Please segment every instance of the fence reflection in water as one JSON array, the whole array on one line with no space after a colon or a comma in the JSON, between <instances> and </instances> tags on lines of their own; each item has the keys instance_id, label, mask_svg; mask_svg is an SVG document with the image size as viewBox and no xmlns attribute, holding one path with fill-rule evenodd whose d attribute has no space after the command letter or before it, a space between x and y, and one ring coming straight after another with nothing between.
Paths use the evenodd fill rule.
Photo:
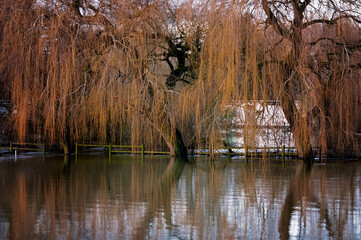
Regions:
<instances>
[{"instance_id":1,"label":"fence reflection in water","mask_svg":"<svg viewBox=\"0 0 361 240\"><path fill-rule=\"evenodd\" d=\"M143 162L139 156L113 156L110 163L106 155L90 154L79 156L78 161L53 159L28 159L15 162L0 162L0 238L22 239L37 238L88 238L107 239L122 238L129 239L156 238L217 239L222 238L275 239L287 239L291 237L357 239L361 237L360 223L361 219L361 170L358 162L329 163L325 165L316 165L309 169L292 161L283 166L279 163L256 161L251 161L246 164L243 159L230 159L224 158L209 162L206 158L196 160L196 164L185 164L165 156L151 158L146 156Z\"/></svg>"}]
</instances>

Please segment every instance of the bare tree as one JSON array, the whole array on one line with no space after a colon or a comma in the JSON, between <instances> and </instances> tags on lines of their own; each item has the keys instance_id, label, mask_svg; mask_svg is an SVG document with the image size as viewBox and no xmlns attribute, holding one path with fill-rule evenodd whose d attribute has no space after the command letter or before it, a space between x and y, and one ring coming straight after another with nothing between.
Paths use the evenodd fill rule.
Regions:
<instances>
[{"instance_id":1,"label":"bare tree","mask_svg":"<svg viewBox=\"0 0 361 240\"><path fill-rule=\"evenodd\" d=\"M270 64L277 63L281 85L280 99L284 113L291 127L298 152L307 162L312 162L313 156L310 136L315 123L310 119L315 105L321 115L322 123L318 126L322 129L320 134L323 139L322 147L325 152L327 145L326 141L329 137L325 130L333 124L340 126L330 114L329 107L330 101L340 93L341 88L329 95L335 85L329 81L337 80L339 84L347 84L348 80L355 89L360 89L359 66L360 59L345 64L340 61L341 56L349 56L354 52L360 50L360 38L356 39L349 35L338 32L326 34L325 29L329 32L337 28L344 32L345 24L352 25L353 30L360 33L360 3L356 1L318 1L307 0L275 1L261 0L262 8L267 18L266 30L270 25L276 34L268 51ZM340 108L351 108L360 109L359 96L350 91L346 95L354 100L352 105L345 106L345 102L333 102ZM328 60L324 61L313 56L320 53L321 48L325 49L325 44L332 47L327 50ZM345 122L353 122L352 126L359 124L359 120L352 119L339 115ZM340 75L336 77L336 70L343 76L339 82ZM285 54L280 54L280 49L284 49ZM310 70L314 76L305 73ZM315 60L319 67L314 66ZM346 72L350 74L341 74Z\"/></svg>"}]
</instances>

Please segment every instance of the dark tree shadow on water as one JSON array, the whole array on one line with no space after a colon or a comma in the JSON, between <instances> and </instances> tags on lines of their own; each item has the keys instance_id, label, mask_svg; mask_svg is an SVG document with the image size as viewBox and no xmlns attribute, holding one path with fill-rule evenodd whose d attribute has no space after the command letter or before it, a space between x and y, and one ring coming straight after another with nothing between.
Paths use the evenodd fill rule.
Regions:
<instances>
[{"instance_id":1,"label":"dark tree shadow on water","mask_svg":"<svg viewBox=\"0 0 361 240\"><path fill-rule=\"evenodd\" d=\"M159 209L164 208L164 218L167 225L172 227L173 231L178 227L174 225L172 221L171 198L171 193L172 189L182 174L185 164L186 164L184 160L172 157L169 162L166 168L157 181L153 189L152 188L150 199L147 206L143 219L138 226L133 229L132 239L145 239L155 215Z\"/></svg>"},{"instance_id":2,"label":"dark tree shadow on water","mask_svg":"<svg viewBox=\"0 0 361 240\"><path fill-rule=\"evenodd\" d=\"M309 186L309 181L311 173L311 166L303 164L299 164L296 169L296 171L289 188L282 207L279 223L280 240L289 239L290 235L289 233L292 215L293 212L299 201L301 201L303 196L308 195L309 191L310 191Z\"/></svg>"},{"instance_id":3,"label":"dark tree shadow on water","mask_svg":"<svg viewBox=\"0 0 361 240\"><path fill-rule=\"evenodd\" d=\"M320 228L323 223L328 233L328 238L332 238L342 239L346 228L349 207L347 202L336 210L334 205L333 208L329 210L327 205L327 199L319 199L317 192L310 186L312 167L302 163L297 166L293 179L292 179L282 206L279 222L279 226L278 228L281 240L288 239L290 238L291 223L293 213L294 213L297 206L310 205L318 209L320 214L317 227ZM351 205L352 209L354 204L353 197L355 188L354 185L354 178L356 171L354 168L350 173L350 183L352 186L350 187ZM328 183L322 175L326 173L326 168L320 170L320 178L324 186ZM336 199L345 197L340 195L336 195ZM301 211L301 216L306 222L306 216L303 216ZM335 214L338 210L340 214ZM301 238L306 236L298 236ZM302 231L301 226L299 231ZM325 195L326 198L329 195Z\"/></svg>"}]
</instances>

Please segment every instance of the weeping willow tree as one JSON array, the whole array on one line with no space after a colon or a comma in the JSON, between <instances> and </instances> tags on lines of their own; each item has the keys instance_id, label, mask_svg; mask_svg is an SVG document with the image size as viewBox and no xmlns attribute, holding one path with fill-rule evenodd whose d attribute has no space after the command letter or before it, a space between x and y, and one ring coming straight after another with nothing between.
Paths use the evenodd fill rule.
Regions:
<instances>
[{"instance_id":1,"label":"weeping willow tree","mask_svg":"<svg viewBox=\"0 0 361 240\"><path fill-rule=\"evenodd\" d=\"M352 114L360 111L361 104L360 99L361 82L360 77L360 46L361 41L360 34L360 14L361 4L357 1L350 1L346 0L336 1L310 0L274 1L262 0L260 4L267 19L266 26L266 35L269 44L266 64L266 68L270 69L271 80L279 91L278 95L286 118L290 125L298 152L308 162L313 160L312 144L320 146L325 156L335 150L349 147L353 149L360 148L356 145L360 138L360 114ZM316 138L313 142L312 137Z\"/></svg>"},{"instance_id":2,"label":"weeping willow tree","mask_svg":"<svg viewBox=\"0 0 361 240\"><path fill-rule=\"evenodd\" d=\"M236 107L235 101L247 102L265 100L280 100L285 116L291 127L299 155L308 160L312 159L312 140L315 135L318 142L325 150L332 146L354 145L360 132L360 118L351 112L360 110L360 104L359 27L356 2L341 1L343 6L328 4L323 1L242 1L184 1L180 3L165 0L143 1L100 1L80 0L57 1L5 0L1 2L0 68L2 85L9 89L12 109L11 123L19 139L25 140L35 133L51 144L61 144L67 153L75 141L87 141L129 143L135 145L143 143L149 148L167 145L173 155L186 156L186 147L196 146L206 142L210 148L216 148L224 134L225 116ZM244 125L245 131L255 136L258 130L250 117ZM250 111L259 116L255 105L249 105ZM322 30L323 36L315 33Z\"/></svg>"},{"instance_id":3,"label":"weeping willow tree","mask_svg":"<svg viewBox=\"0 0 361 240\"><path fill-rule=\"evenodd\" d=\"M240 7L234 8L229 3L220 5L216 2L197 4L190 2L175 4L164 1L110 1L97 3L90 1L77 1L16 1L12 4L4 0L2 10L1 62L2 81L10 89L13 109L12 123L19 139L24 140L34 133L38 133L51 144L61 143L66 153L75 141L122 141L125 134L130 134L129 140L132 144L147 143L149 147L155 147L162 139L174 155L186 156L186 148L183 138L187 138L187 145L199 141L206 136L211 142L220 135L219 113L225 105L238 96L237 80L241 71L237 69L241 63L238 50L245 44L245 31L250 23L242 20ZM219 34L232 34L226 41ZM222 54L218 53L220 47Z\"/></svg>"}]
</instances>

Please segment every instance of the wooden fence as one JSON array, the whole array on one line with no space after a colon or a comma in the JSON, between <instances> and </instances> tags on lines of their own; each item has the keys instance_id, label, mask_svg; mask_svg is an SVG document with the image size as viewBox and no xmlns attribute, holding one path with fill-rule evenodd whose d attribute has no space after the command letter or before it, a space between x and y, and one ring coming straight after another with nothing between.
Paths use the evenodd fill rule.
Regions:
<instances>
[{"instance_id":1,"label":"wooden fence","mask_svg":"<svg viewBox=\"0 0 361 240\"><path fill-rule=\"evenodd\" d=\"M145 151L144 146L144 145L137 146L125 145L114 145L110 144L106 145L84 144L80 144L76 143L76 147L75 152L77 154L79 153L79 149L80 147L84 147L89 148L89 147L98 148L108 148L109 155L113 154L114 153L120 153L139 154L143 154L141 155L148 154L160 154L169 155L170 153L171 152L159 151Z\"/></svg>"},{"instance_id":2,"label":"wooden fence","mask_svg":"<svg viewBox=\"0 0 361 240\"><path fill-rule=\"evenodd\" d=\"M222 149L215 149L211 151L206 148L200 148L196 149L196 152L192 152L196 155L222 155L243 156L247 157L256 156L279 156L283 158L288 157L293 157L297 156L296 148L291 147L272 147L254 148L234 147L230 147ZM144 149L144 145L135 146L127 145L98 144L82 144L76 143L75 151L76 155L80 152L80 148L104 148L108 150L109 155L116 153L143 154L160 154L169 155L171 152L163 151L147 151ZM232 148L232 152L228 151Z\"/></svg>"},{"instance_id":3,"label":"wooden fence","mask_svg":"<svg viewBox=\"0 0 361 240\"><path fill-rule=\"evenodd\" d=\"M28 143L14 142L10 141L10 145L5 147L0 147L0 149L8 150L12 153L14 150L31 151L38 151L43 152L44 155L45 153L45 144L43 143Z\"/></svg>"},{"instance_id":4,"label":"wooden fence","mask_svg":"<svg viewBox=\"0 0 361 240\"><path fill-rule=\"evenodd\" d=\"M192 153L195 155L208 155L212 156L217 155L240 156L251 157L266 157L277 156L283 159L286 157L290 158L299 156L295 148L296 147L269 147L263 146L265 147L225 147L222 149L216 149L210 150L207 148L201 148L195 149ZM116 153L141 154L141 155L148 154L153 154L170 155L170 152L166 151L146 151L143 145L136 146L128 145L97 144L80 144L76 143L75 150L76 156L79 152L79 148L107 148L109 155ZM29 143L11 142L10 140L10 146L0 147L0 149L10 150L11 154L14 150L31 151L39 151L45 153L45 143ZM357 158L360 158L360 147L356 153ZM314 152L317 154L318 152L317 147ZM355 154L353 149L352 151L354 155Z\"/></svg>"}]
</instances>

